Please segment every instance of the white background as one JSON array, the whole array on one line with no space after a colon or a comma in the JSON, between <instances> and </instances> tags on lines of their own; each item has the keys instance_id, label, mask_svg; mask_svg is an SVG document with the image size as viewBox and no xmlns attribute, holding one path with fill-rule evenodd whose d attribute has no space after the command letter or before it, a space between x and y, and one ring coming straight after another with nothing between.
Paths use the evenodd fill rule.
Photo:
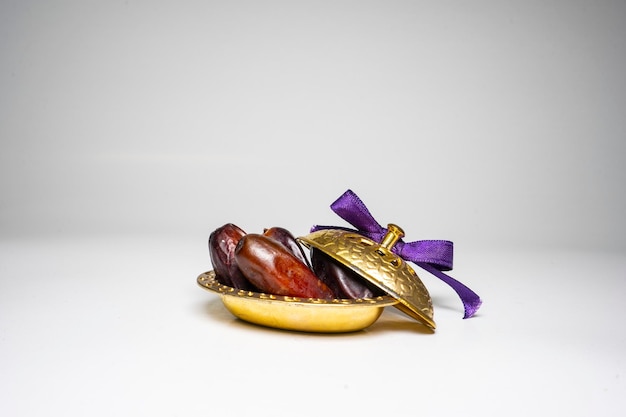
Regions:
<instances>
[{"instance_id":1,"label":"white background","mask_svg":"<svg viewBox=\"0 0 626 417\"><path fill-rule=\"evenodd\" d=\"M363 412L429 416L468 415L623 415L626 410L626 331L621 315L626 287L626 200L624 193L626 142L626 3L603 1L436 2L420 1L105 1L0 1L0 415L223 415L233 408L247 415L312 415ZM211 268L205 243L211 230L230 221L251 232L278 224L300 236L314 224L345 224L328 206L349 187L357 193L382 225L392 221L404 227L408 240L443 239L455 241L454 276L481 294L485 304L474 319L461 320L462 307L452 290L425 272L418 272L433 296L438 332L430 334L391 308L370 329L350 335L310 335L259 328L233 319L216 296L196 286L196 275Z\"/></svg>"}]
</instances>

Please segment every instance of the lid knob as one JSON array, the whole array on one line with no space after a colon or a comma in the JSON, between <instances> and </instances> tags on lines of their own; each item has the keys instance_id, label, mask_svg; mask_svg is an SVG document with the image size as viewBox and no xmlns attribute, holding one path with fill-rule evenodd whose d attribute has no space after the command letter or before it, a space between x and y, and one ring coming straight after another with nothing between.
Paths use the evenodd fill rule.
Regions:
<instances>
[{"instance_id":1,"label":"lid knob","mask_svg":"<svg viewBox=\"0 0 626 417\"><path fill-rule=\"evenodd\" d=\"M388 230L381 242L380 246L388 250L390 250L397 242L399 240L404 237L404 233L403 229L398 226L394 224L388 224Z\"/></svg>"}]
</instances>

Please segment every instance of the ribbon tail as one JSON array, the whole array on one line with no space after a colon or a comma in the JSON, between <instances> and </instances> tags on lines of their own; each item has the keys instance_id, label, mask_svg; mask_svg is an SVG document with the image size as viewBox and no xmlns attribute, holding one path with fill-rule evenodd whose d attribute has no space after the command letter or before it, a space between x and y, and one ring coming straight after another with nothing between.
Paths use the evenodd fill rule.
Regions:
<instances>
[{"instance_id":1,"label":"ribbon tail","mask_svg":"<svg viewBox=\"0 0 626 417\"><path fill-rule=\"evenodd\" d=\"M478 295L470 289L460 282L442 272L428 263L418 262L417 265L439 278L454 289L454 290L459 296L464 306L465 313L463 318L466 319L472 317L480 307L482 303L482 301Z\"/></svg>"}]
</instances>

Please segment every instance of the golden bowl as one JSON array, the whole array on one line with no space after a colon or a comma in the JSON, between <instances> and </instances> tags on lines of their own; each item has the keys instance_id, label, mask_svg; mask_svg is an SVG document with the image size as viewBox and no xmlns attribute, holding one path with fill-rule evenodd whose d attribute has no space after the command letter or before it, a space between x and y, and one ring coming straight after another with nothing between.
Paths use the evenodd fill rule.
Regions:
<instances>
[{"instance_id":1,"label":"golden bowl","mask_svg":"<svg viewBox=\"0 0 626 417\"><path fill-rule=\"evenodd\" d=\"M373 324L382 314L384 307L398 304L397 300L389 296L360 299L338 299L328 300L313 298L302 298L276 295L240 290L218 283L214 271L208 271L198 276L197 282L202 288L218 294L221 298L224 305L235 317L245 321L268 327L305 332L328 333L335 333L352 332L364 329Z\"/></svg>"}]
</instances>

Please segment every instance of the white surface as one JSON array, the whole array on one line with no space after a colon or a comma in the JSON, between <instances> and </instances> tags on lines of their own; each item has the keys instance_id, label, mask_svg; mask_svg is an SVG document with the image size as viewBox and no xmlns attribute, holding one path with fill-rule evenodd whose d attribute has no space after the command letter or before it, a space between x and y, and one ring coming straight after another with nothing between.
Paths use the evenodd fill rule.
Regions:
<instances>
[{"instance_id":1,"label":"white surface","mask_svg":"<svg viewBox=\"0 0 626 417\"><path fill-rule=\"evenodd\" d=\"M625 168L626 96L626 4L622 2L193 2L0 2L0 415L223 415L234 406L244 415L312 415L362 412L433 416L480 415L523 415L620 416L625 414L626 331L621 319L626 269ZM327 206L348 188L354 189L381 223L396 222L407 232L407 240L448 239L456 243L454 276L478 292L486 303L475 318L461 321L461 305L453 291L426 273L420 274L433 296L438 331L431 336L390 308L370 330L348 335L309 335L265 329L239 322L223 309L217 297L196 287L196 276L210 267L205 243L211 230L230 221L251 232L277 224L303 235L312 224L344 224Z\"/></svg>"},{"instance_id":2,"label":"white surface","mask_svg":"<svg viewBox=\"0 0 626 417\"><path fill-rule=\"evenodd\" d=\"M196 286L195 277L209 267L202 239L89 238L63 240L3 240L2 286L0 290L1 365L0 390L2 415L95 415L229 415L234 406L236 415L311 415L362 412L436 416L475 415L524 415L621 416L626 408L624 392L626 333L621 322L626 261L622 255L591 253L527 253L463 251L457 262L457 278L468 277L486 304L476 317L462 321L462 308L454 293L431 276L420 274L434 297L437 333L423 333L422 327L389 308L373 326L362 332L340 335L311 335L262 328L235 320L224 308L218 297Z\"/></svg>"}]
</instances>

